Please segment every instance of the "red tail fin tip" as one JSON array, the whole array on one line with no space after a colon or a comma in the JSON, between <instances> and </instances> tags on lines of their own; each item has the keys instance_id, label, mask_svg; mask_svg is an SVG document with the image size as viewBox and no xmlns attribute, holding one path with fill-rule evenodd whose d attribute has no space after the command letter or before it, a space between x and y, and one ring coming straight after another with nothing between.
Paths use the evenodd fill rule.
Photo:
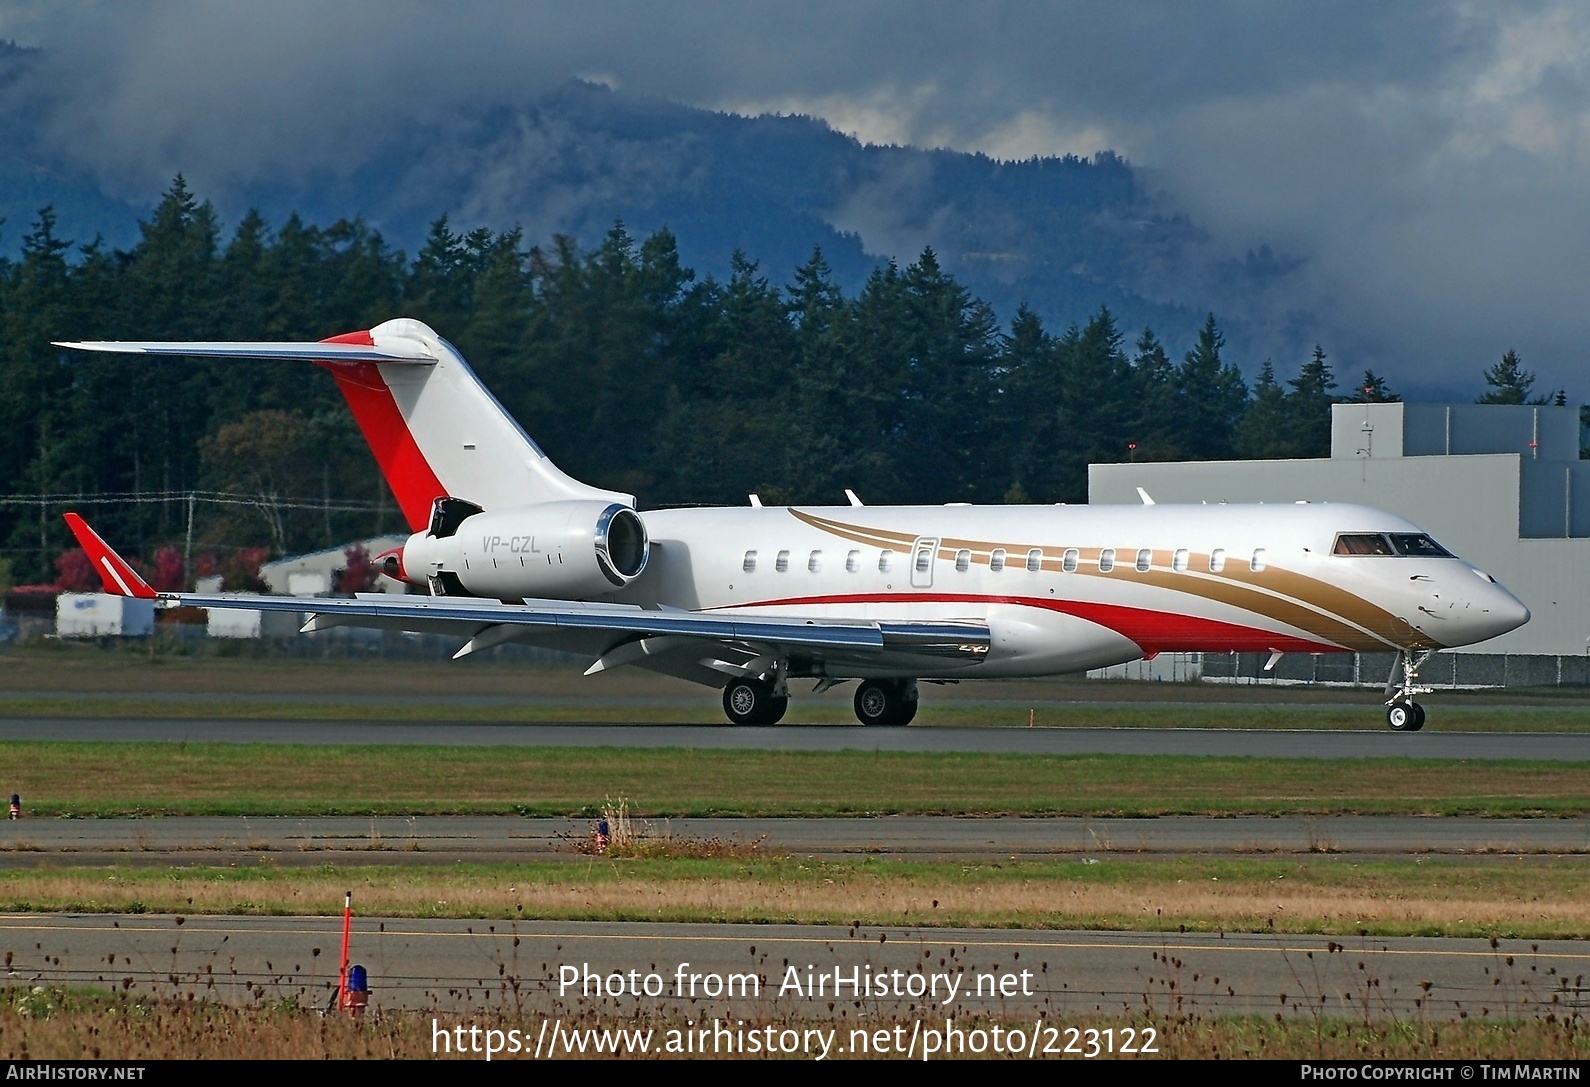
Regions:
<instances>
[{"instance_id":1,"label":"red tail fin tip","mask_svg":"<svg viewBox=\"0 0 1590 1087\"><path fill-rule=\"evenodd\" d=\"M158 594L76 513L69 512L63 515L66 523L89 558L100 577L106 592L115 595L154 600Z\"/></svg>"}]
</instances>

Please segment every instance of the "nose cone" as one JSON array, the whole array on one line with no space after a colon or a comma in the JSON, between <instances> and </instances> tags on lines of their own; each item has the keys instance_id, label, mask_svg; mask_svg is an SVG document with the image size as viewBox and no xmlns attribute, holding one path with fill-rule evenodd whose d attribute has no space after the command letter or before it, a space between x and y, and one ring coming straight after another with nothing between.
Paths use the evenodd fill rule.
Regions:
<instances>
[{"instance_id":1,"label":"nose cone","mask_svg":"<svg viewBox=\"0 0 1590 1087\"><path fill-rule=\"evenodd\" d=\"M1503 599L1494 607L1500 623L1505 624L1499 633L1504 633L1522 626L1530 620L1531 614L1527 606L1508 591L1497 586L1499 596Z\"/></svg>"},{"instance_id":2,"label":"nose cone","mask_svg":"<svg viewBox=\"0 0 1590 1087\"><path fill-rule=\"evenodd\" d=\"M1474 628L1469 632L1471 641L1481 641L1500 636L1520 627L1529 621L1531 614L1527 606L1510 592L1499 584L1491 583L1480 596L1477 602L1478 606L1468 625Z\"/></svg>"}]
</instances>

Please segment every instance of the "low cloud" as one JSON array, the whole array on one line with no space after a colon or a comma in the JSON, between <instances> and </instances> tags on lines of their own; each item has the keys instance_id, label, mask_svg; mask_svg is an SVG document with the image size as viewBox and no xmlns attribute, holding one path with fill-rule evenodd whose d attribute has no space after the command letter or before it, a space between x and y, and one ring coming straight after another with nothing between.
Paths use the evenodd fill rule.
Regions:
<instances>
[{"instance_id":1,"label":"low cloud","mask_svg":"<svg viewBox=\"0 0 1590 1087\"><path fill-rule=\"evenodd\" d=\"M1321 338L1344 374L1372 365L1405 391L1463 391L1510 346L1550 385L1588 399L1581 345L1590 341L1582 284L1590 280L1590 94L1590 10L1555 0L1512 6L1352 2L1323 5L1184 4L818 4L717 7L489 2L446 8L415 2L154 3L19 3L0 10L0 37L41 48L3 104L37 119L50 153L125 199L149 201L180 169L200 191L222 198L270 176L301 183L350 177L393 146L394 133L421 132L466 112L522 109L577 75L634 93L735 112L807 112L869 142L951 147L1008 159L1115 149L1140 167L1167 207L1185 209L1209 241L1182 289L1274 330L1278 353L1302 335ZM459 214L508 217L547 140L567 151L580 137L531 127L507 130ZM933 223L892 220L868 203L888 197L876 189L833 211L877 252L932 239ZM540 211L517 209L528 230L601 200L600 182L547 179ZM1227 265L1269 245L1291 271L1244 297ZM634 169L680 169L668 156L635 159ZM622 162L623 148L590 150L592 157Z\"/></svg>"}]
</instances>

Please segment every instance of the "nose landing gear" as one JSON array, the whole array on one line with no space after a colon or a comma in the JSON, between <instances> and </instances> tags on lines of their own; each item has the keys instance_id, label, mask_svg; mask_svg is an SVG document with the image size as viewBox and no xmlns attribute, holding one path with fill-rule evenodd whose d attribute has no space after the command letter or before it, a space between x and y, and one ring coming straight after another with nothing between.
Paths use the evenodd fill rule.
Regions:
<instances>
[{"instance_id":1,"label":"nose landing gear","mask_svg":"<svg viewBox=\"0 0 1590 1087\"><path fill-rule=\"evenodd\" d=\"M1386 715L1388 726L1395 732L1417 732L1423 728L1427 716L1424 708L1414 700L1414 696L1433 692L1431 688L1417 684L1419 668L1433 655L1433 651L1403 650L1388 679L1386 690L1388 696ZM1402 677L1400 683L1396 677L1400 666Z\"/></svg>"}]
</instances>

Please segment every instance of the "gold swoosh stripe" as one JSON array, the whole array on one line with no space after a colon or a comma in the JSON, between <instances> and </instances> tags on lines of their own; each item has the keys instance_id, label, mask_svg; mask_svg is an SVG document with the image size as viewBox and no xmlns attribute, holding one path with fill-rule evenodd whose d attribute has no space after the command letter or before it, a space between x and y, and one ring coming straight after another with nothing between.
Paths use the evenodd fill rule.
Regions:
<instances>
[{"instance_id":1,"label":"gold swoosh stripe","mask_svg":"<svg viewBox=\"0 0 1590 1087\"><path fill-rule=\"evenodd\" d=\"M896 550L909 551L915 543L916 537L837 522L805 513L792 508L789 512L798 519L815 528L854 542Z\"/></svg>"},{"instance_id":2,"label":"gold swoosh stripe","mask_svg":"<svg viewBox=\"0 0 1590 1087\"><path fill-rule=\"evenodd\" d=\"M1153 586L1228 605L1282 623L1348 649L1375 650L1399 646L1439 649L1439 644L1384 609L1347 590L1312 577L1276 566L1257 573L1238 563L1218 574L1192 570L1195 565L1208 566L1208 554L1189 554L1188 571L1176 572L1171 569L1172 550L1153 551L1150 571L1142 573L1135 570L1136 549L1114 549L1119 570ZM1063 552L1074 549L1078 554L1076 574L1093 577L1115 577L1096 568L1102 548L1056 548L941 537L938 558L951 561L961 549L986 562L994 549L1004 550L1021 564L1030 550L1042 552L1041 570L1063 572ZM909 549L918 538L821 518L791 510L795 516L814 527L849 540L873 546Z\"/></svg>"}]
</instances>

